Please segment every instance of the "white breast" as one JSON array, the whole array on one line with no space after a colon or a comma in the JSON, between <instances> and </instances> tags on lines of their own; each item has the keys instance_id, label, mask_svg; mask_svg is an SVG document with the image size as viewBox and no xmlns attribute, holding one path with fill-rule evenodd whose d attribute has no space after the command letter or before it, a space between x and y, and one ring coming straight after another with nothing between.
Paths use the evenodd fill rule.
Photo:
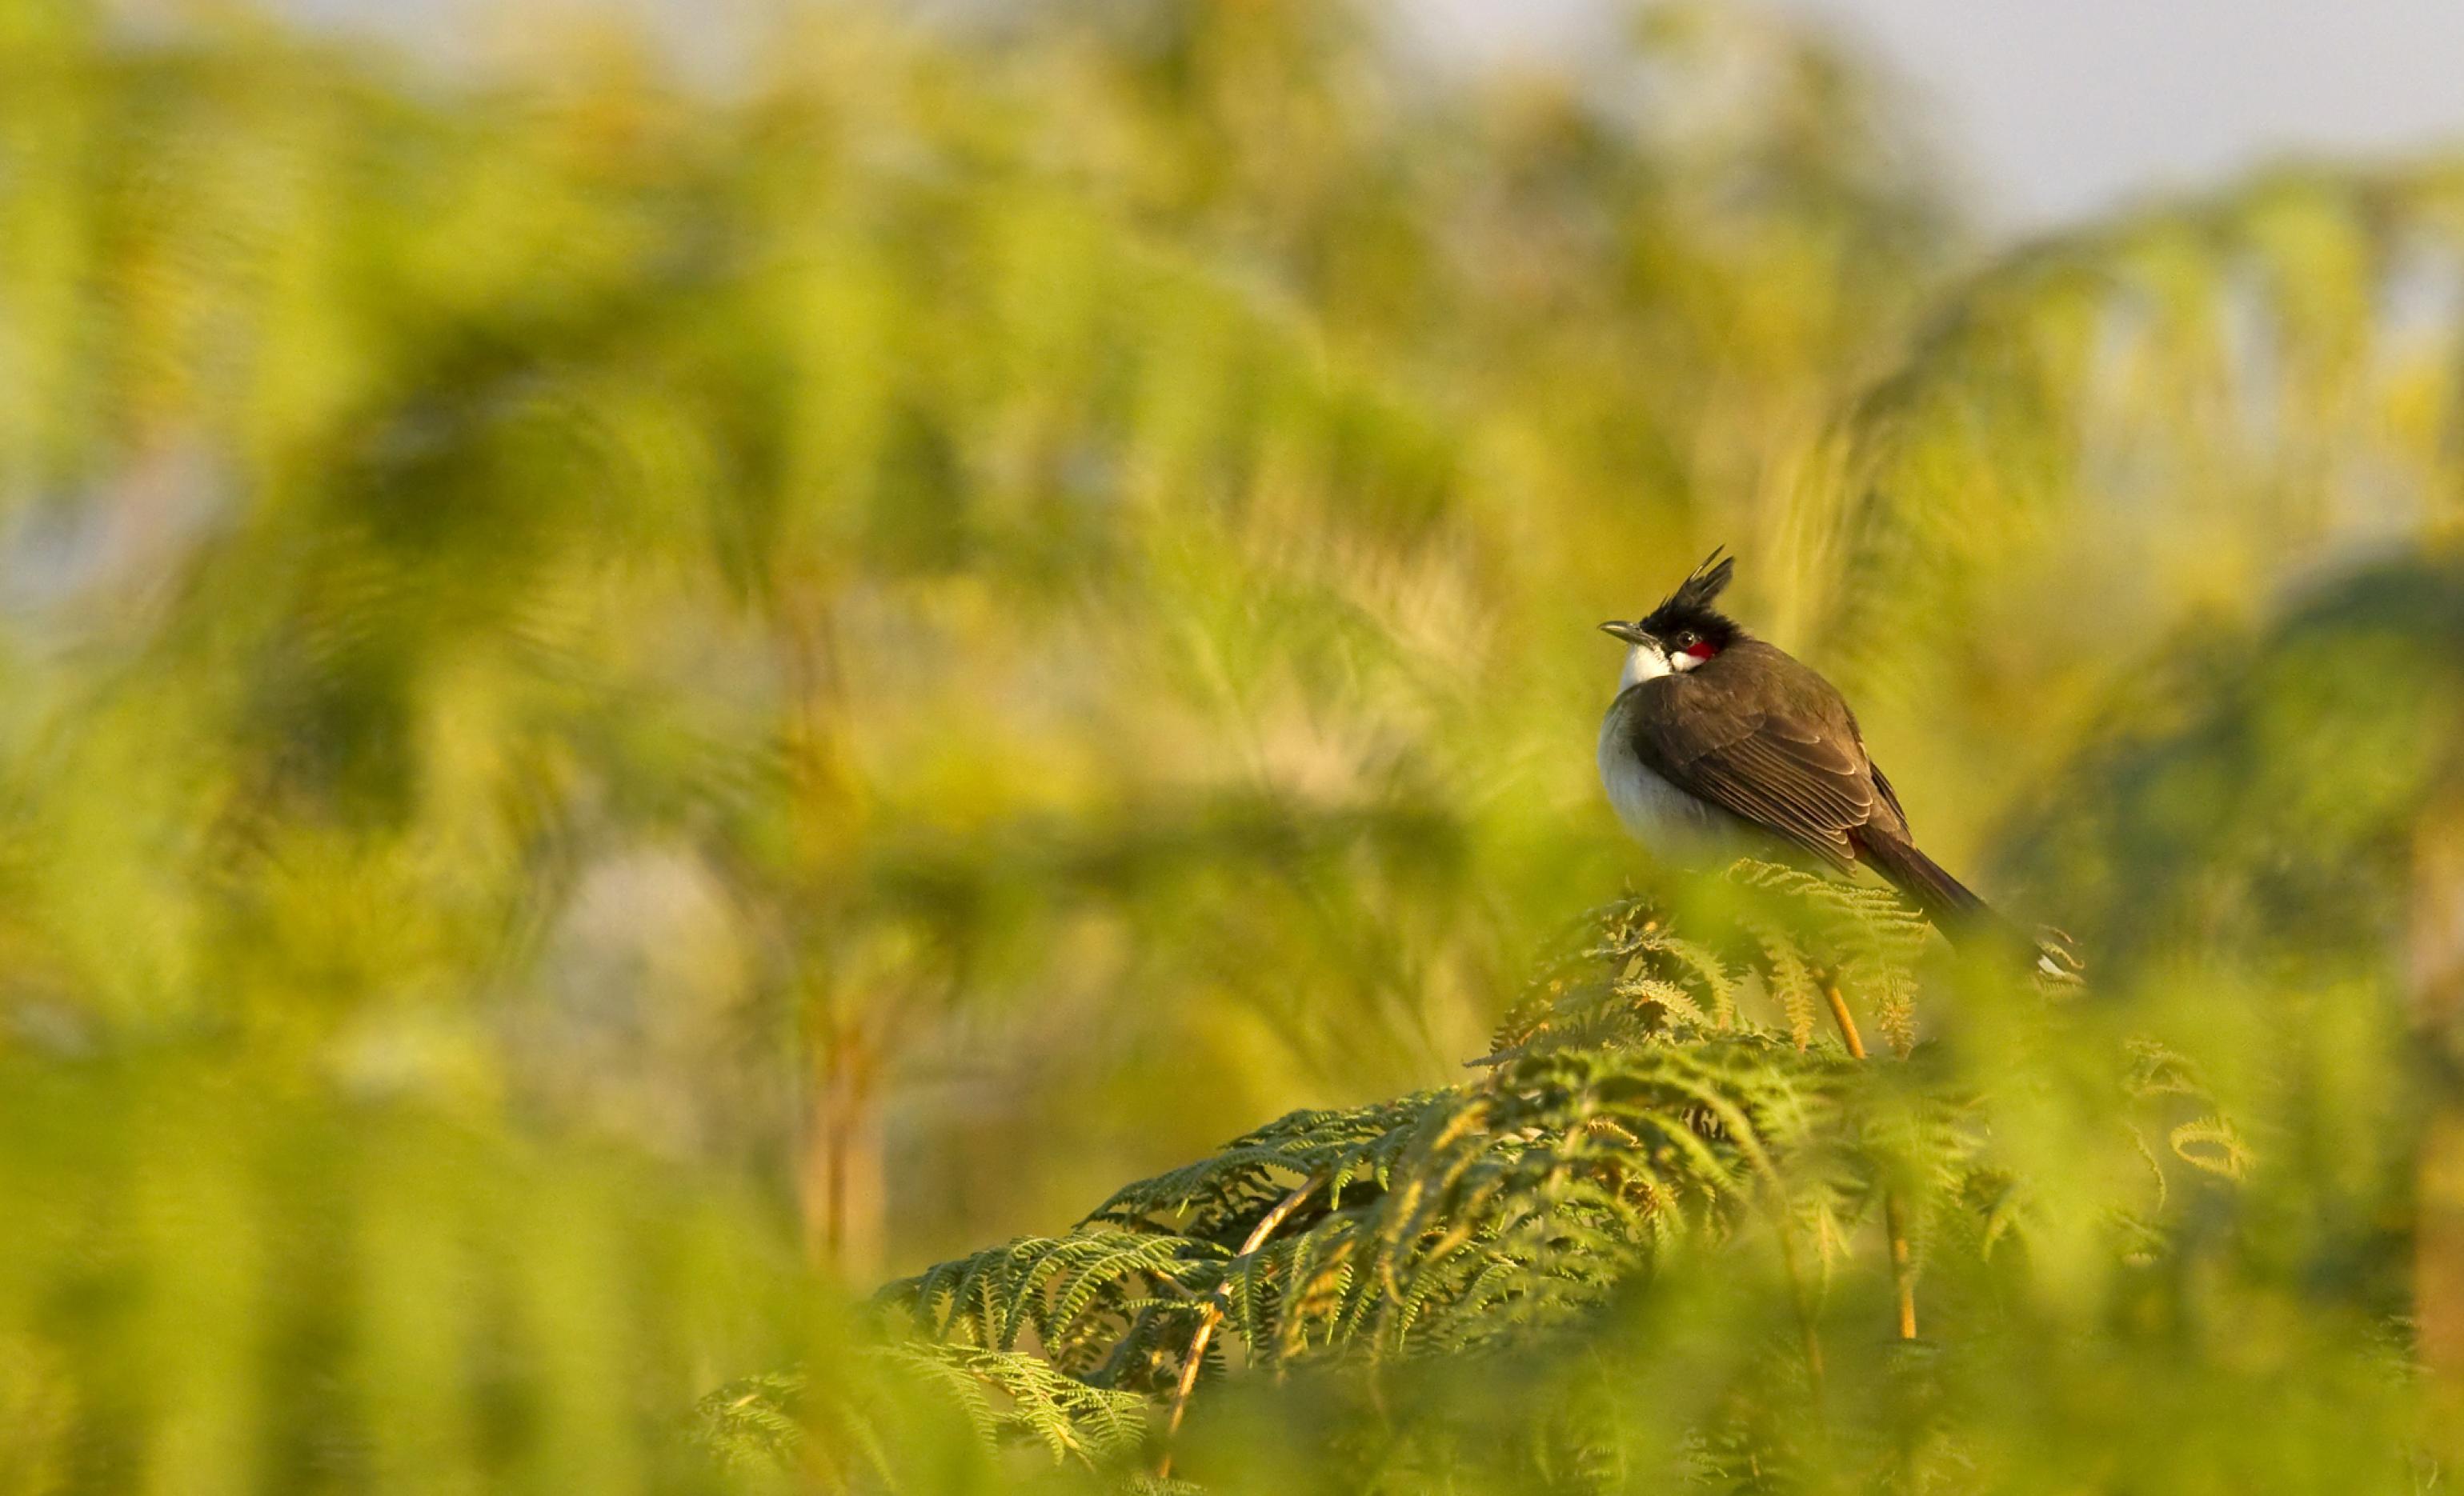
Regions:
<instances>
[{"instance_id":1,"label":"white breast","mask_svg":"<svg viewBox=\"0 0 2464 1496\"><path fill-rule=\"evenodd\" d=\"M1736 823L1731 816L1674 785L1644 766L1632 748L1624 718L1634 700L1622 693L1604 718L1597 746L1597 763L1603 786L1619 820L1634 836L1658 856L1687 863L1723 859L1735 855L1732 844Z\"/></svg>"}]
</instances>

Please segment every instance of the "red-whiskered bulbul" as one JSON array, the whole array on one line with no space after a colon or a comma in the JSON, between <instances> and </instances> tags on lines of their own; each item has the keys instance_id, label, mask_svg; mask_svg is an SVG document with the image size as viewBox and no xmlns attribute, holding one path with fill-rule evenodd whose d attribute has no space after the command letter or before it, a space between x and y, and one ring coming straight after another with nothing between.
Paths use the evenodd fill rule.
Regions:
<instances>
[{"instance_id":1,"label":"red-whiskered bulbul","mask_svg":"<svg viewBox=\"0 0 2464 1496\"><path fill-rule=\"evenodd\" d=\"M1715 551L1668 598L1637 622L1612 620L1598 626L1630 646L1598 740L1597 764L1610 799L1624 826L1656 854L1689 862L1785 847L1839 870L1871 867L1952 938L1981 928L2006 930L2022 948L2036 946L2041 969L2061 976L2077 966L2056 931L2034 941L2004 924L1977 896L1916 847L1896 793L1867 751L1854 715L1838 691L1818 674L1780 649L1753 637L1712 606L1732 576L1735 562Z\"/></svg>"}]
</instances>

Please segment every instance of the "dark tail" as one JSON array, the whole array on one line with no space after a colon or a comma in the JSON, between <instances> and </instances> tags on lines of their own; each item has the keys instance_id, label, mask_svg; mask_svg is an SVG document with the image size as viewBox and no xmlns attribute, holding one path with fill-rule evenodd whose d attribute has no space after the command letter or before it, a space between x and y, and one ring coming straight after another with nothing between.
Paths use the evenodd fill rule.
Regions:
<instances>
[{"instance_id":1,"label":"dark tail","mask_svg":"<svg viewBox=\"0 0 2464 1496\"><path fill-rule=\"evenodd\" d=\"M1907 897L1947 935L1954 936L1988 920L1999 923L1984 900L1909 842L1864 826L1850 834L1860 857Z\"/></svg>"},{"instance_id":2,"label":"dark tail","mask_svg":"<svg viewBox=\"0 0 2464 1496\"><path fill-rule=\"evenodd\" d=\"M2083 968L2066 935L2048 928L2032 935L1993 911L1983 900L1910 842L1866 827L1851 833L1853 842L1863 860L1910 900L1953 943L1977 935L2031 953L2036 970L2058 980L2076 981Z\"/></svg>"}]
</instances>

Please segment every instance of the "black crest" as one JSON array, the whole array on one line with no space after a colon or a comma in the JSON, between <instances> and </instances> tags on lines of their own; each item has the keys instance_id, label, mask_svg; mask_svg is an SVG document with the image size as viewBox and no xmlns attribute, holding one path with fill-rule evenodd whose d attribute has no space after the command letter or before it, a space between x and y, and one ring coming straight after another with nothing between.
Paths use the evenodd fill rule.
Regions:
<instances>
[{"instance_id":1,"label":"black crest","mask_svg":"<svg viewBox=\"0 0 2464 1496\"><path fill-rule=\"evenodd\" d=\"M1641 621L1644 629L1658 636L1666 629L1683 625L1700 627L1708 622L1734 628L1713 609L1713 604L1733 577L1734 558L1724 554L1725 548L1718 548L1706 557L1664 601Z\"/></svg>"}]
</instances>

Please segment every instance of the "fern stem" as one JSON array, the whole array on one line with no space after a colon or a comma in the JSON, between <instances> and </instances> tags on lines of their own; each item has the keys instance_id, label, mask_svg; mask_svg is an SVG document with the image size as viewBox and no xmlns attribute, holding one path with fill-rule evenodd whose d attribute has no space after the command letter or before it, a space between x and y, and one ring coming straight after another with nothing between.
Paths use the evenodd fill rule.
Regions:
<instances>
[{"instance_id":1,"label":"fern stem","mask_svg":"<svg viewBox=\"0 0 2464 1496\"><path fill-rule=\"evenodd\" d=\"M1825 1364L1811 1295L1801 1271L1784 1203L1775 1201L1773 1222L1785 1275L1789 1283L1793 1309L1797 1319L1816 1416L1827 1422L1827 1404Z\"/></svg>"},{"instance_id":2,"label":"fern stem","mask_svg":"<svg viewBox=\"0 0 2464 1496\"><path fill-rule=\"evenodd\" d=\"M1836 979L1823 981L1822 990L1849 1052L1853 1058L1861 1061L1868 1058L1868 1053Z\"/></svg>"},{"instance_id":3,"label":"fern stem","mask_svg":"<svg viewBox=\"0 0 2464 1496\"><path fill-rule=\"evenodd\" d=\"M1206 1349L1224 1315L1224 1306L1230 1291L1231 1274L1248 1261L1321 1182L1321 1177L1313 1174L1274 1205L1249 1233L1202 1309L1199 1323L1181 1368L1164 1435L1164 1451L1157 1468L1157 1481L1170 1480L1175 1442L1186 1412Z\"/></svg>"},{"instance_id":4,"label":"fern stem","mask_svg":"<svg viewBox=\"0 0 2464 1496\"><path fill-rule=\"evenodd\" d=\"M1895 1293L1898 1337L1912 1341L1918 1334L1913 1281L1913 1263L1903 1206L1895 1191L1884 1191L1885 1225ZM1860 1062L1869 1055L1835 976L1822 982L1823 992L1850 1055Z\"/></svg>"},{"instance_id":5,"label":"fern stem","mask_svg":"<svg viewBox=\"0 0 2464 1496\"><path fill-rule=\"evenodd\" d=\"M1888 1235L1895 1291L1899 1338L1913 1341L1918 1335L1913 1280L1914 1274L1910 1246L1903 1216L1903 1208L1895 1192L1886 1192L1884 1199L1886 1231Z\"/></svg>"}]
</instances>

